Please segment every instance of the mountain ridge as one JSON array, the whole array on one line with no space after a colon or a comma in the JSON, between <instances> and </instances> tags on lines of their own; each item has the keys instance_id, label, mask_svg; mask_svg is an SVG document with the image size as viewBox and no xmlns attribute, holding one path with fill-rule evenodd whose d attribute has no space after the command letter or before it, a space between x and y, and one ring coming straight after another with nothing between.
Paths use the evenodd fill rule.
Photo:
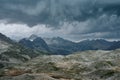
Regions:
<instances>
[{"instance_id":1,"label":"mountain ridge","mask_svg":"<svg viewBox=\"0 0 120 80\"><path fill-rule=\"evenodd\" d=\"M20 40L19 43L24 46L29 48L38 52L41 51L46 52L50 52L48 45L46 43L42 38L35 35L31 35L30 37L26 38Z\"/></svg>"},{"instance_id":2,"label":"mountain ridge","mask_svg":"<svg viewBox=\"0 0 120 80\"><path fill-rule=\"evenodd\" d=\"M60 49L62 51L63 50L67 50L68 52L68 54L79 51L94 50L114 50L120 48L119 44L117 47L116 45L116 49L114 46L118 43L120 42L120 41L108 41L104 39L97 39L93 40L95 39L91 40L85 40L78 42L74 42L64 39L61 39L62 38L59 39L57 38L48 38L44 39L50 48L58 50L59 53ZM57 43L58 44L55 43L56 41ZM60 39L62 40L61 42ZM51 45L50 43L51 40ZM66 52L65 53L66 55Z\"/></svg>"},{"instance_id":3,"label":"mountain ridge","mask_svg":"<svg viewBox=\"0 0 120 80\"><path fill-rule=\"evenodd\" d=\"M34 44L38 44L41 45L41 48L37 48L42 50L42 47L44 51L46 51L51 52L51 53L56 55L56 54L60 55L58 54L62 55L66 55L70 54L74 52L82 51L91 50L114 50L120 48L120 47L118 44L116 47L116 44L120 42L120 41L111 41L111 42L104 39L95 39L91 40L87 39L89 40L85 40L78 42L73 42L69 40L59 37L47 38L42 38L35 35L32 35L28 38L24 39L20 40L19 44L20 43L28 47L33 48L33 50L35 46L33 47ZM35 41L38 37L41 41L42 40L43 41L34 42L34 39ZM25 45L27 43L31 45ZM40 44L44 44L45 46L44 46ZM46 45L47 48L45 48ZM23 42L21 41L23 40ZM25 40L25 44L24 43Z\"/></svg>"}]
</instances>

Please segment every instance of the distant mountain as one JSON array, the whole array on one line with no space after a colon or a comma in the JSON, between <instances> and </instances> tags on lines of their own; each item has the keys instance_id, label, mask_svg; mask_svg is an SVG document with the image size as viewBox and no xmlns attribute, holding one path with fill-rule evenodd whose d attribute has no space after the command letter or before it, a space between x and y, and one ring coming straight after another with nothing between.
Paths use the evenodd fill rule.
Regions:
<instances>
[{"instance_id":1,"label":"distant mountain","mask_svg":"<svg viewBox=\"0 0 120 80\"><path fill-rule=\"evenodd\" d=\"M76 43L72 42L73 41L66 40L62 38L58 37L53 37L55 38L44 38L44 39L48 45L51 51L55 54L63 54L64 55L69 54L76 51Z\"/></svg>"},{"instance_id":2,"label":"distant mountain","mask_svg":"<svg viewBox=\"0 0 120 80\"><path fill-rule=\"evenodd\" d=\"M68 54L79 51L94 50L114 50L120 48L120 41L116 42L112 41L114 42L110 42L103 39L91 40L85 40L77 43L67 40L64 39L59 37L55 37L57 38L44 38L44 39L52 51L53 52L57 54Z\"/></svg>"},{"instance_id":3,"label":"distant mountain","mask_svg":"<svg viewBox=\"0 0 120 80\"><path fill-rule=\"evenodd\" d=\"M111 50L114 50L120 48L120 41L114 41L112 45L107 49Z\"/></svg>"},{"instance_id":4,"label":"distant mountain","mask_svg":"<svg viewBox=\"0 0 120 80\"><path fill-rule=\"evenodd\" d=\"M49 48L45 41L40 37L37 37L36 35L32 35L28 38L25 38L19 41L20 44L33 50L37 51L50 52Z\"/></svg>"},{"instance_id":5,"label":"distant mountain","mask_svg":"<svg viewBox=\"0 0 120 80\"><path fill-rule=\"evenodd\" d=\"M85 40L78 43L77 45L80 51L91 50L108 50L109 47L113 45L114 42L110 42L102 39L99 39L95 40Z\"/></svg>"},{"instance_id":6,"label":"distant mountain","mask_svg":"<svg viewBox=\"0 0 120 80\"><path fill-rule=\"evenodd\" d=\"M29 38L25 38L19 41L20 44L24 45L24 46L39 52L40 51L49 52L47 53L57 54L66 55L70 54L74 52L82 51L91 50L114 50L120 48L120 41L116 41L110 42L106 40L102 39L90 40L85 40L77 43L64 39L60 37L47 38L43 38L42 40L42 38L35 35L31 35Z\"/></svg>"}]
</instances>

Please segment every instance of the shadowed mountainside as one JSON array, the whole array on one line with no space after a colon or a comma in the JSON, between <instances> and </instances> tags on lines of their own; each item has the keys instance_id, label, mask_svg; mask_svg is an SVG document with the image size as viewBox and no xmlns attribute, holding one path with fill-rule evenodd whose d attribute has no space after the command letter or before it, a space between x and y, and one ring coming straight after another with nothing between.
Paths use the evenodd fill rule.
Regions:
<instances>
[{"instance_id":1,"label":"shadowed mountainside","mask_svg":"<svg viewBox=\"0 0 120 80\"><path fill-rule=\"evenodd\" d=\"M40 52L46 52L46 53L50 52L49 48L45 41L40 37L35 36L37 35L32 35L28 38L25 38L19 41L20 44L35 51L39 53Z\"/></svg>"},{"instance_id":2,"label":"shadowed mountainside","mask_svg":"<svg viewBox=\"0 0 120 80\"><path fill-rule=\"evenodd\" d=\"M103 39L91 40L84 40L80 42L76 43L62 38L58 37L54 38L44 38L44 39L48 45L51 51L55 54L62 54L63 55L70 54L74 52L80 51L93 50L114 50L120 48L120 44L119 46L120 41L116 41L110 42Z\"/></svg>"}]
</instances>

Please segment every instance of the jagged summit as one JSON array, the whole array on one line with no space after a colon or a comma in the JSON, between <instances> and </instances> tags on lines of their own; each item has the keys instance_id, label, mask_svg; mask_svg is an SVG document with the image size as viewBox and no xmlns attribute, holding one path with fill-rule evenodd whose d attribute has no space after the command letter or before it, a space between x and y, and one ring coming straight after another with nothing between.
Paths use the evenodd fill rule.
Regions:
<instances>
[{"instance_id":1,"label":"jagged summit","mask_svg":"<svg viewBox=\"0 0 120 80\"><path fill-rule=\"evenodd\" d=\"M28 38L31 42L32 41L37 38L38 38L38 36L34 34L33 34Z\"/></svg>"},{"instance_id":2,"label":"jagged summit","mask_svg":"<svg viewBox=\"0 0 120 80\"><path fill-rule=\"evenodd\" d=\"M37 36L33 34L34 35L32 35L28 38L26 38L22 39L18 42L24 46L36 51L36 50L39 51L49 52L50 51L48 46L44 40L40 37Z\"/></svg>"}]
</instances>

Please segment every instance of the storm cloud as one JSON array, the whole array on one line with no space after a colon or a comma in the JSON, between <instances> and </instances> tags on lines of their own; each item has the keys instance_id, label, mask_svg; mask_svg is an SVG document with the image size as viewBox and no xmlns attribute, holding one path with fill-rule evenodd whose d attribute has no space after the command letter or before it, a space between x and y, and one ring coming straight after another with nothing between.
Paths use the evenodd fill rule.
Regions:
<instances>
[{"instance_id":1,"label":"storm cloud","mask_svg":"<svg viewBox=\"0 0 120 80\"><path fill-rule=\"evenodd\" d=\"M115 39L119 39L120 37L120 0L34 0L36 1L30 0L0 0L0 20L5 21L5 23L3 22L1 22L0 26L2 26L2 28L0 28L0 32L4 33L3 32L11 37L10 34L12 35L18 32L19 34L19 36L25 37L28 35L32 34L36 34L44 37L45 36L47 37L49 33L52 36L59 36L73 40L77 40L89 38L98 38ZM9 28L10 30L10 27L8 27L4 27L7 26L11 26L11 29L10 31L7 31L7 28ZM42 31L41 29L47 30L46 31L45 33L40 32ZM27 31L17 31L19 29L23 29ZM12 26L16 26L14 30ZM27 34L26 36L21 33ZM35 31L38 29L40 31ZM11 31L14 32L14 33L9 32ZM13 36L18 36L17 34ZM37 29L35 29L36 27L37 25ZM56 35L54 34L55 32L56 34ZM43 26L44 24L44 28Z\"/></svg>"},{"instance_id":2,"label":"storm cloud","mask_svg":"<svg viewBox=\"0 0 120 80\"><path fill-rule=\"evenodd\" d=\"M119 5L120 1L118 0L111 1L109 0L34 0L36 1L30 0L0 0L0 18L8 20L8 22L18 22L28 24L29 26L33 26L39 24L58 25L60 22L65 21L84 21L90 18L96 18L105 13L107 14L111 14L115 13L119 15L120 10L119 7L120 7Z\"/></svg>"}]
</instances>

